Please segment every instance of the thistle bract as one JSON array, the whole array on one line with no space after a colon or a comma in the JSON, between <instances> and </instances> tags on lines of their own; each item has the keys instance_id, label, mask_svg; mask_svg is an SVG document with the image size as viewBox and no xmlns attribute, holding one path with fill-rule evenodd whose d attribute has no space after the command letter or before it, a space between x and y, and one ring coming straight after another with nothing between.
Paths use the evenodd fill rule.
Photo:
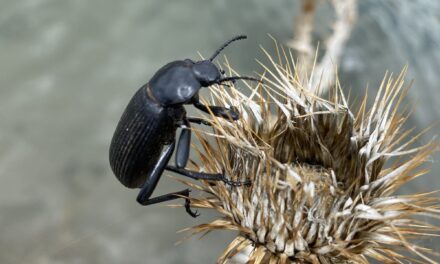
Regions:
<instances>
[{"instance_id":1,"label":"thistle bract","mask_svg":"<svg viewBox=\"0 0 440 264\"><path fill-rule=\"evenodd\" d=\"M196 132L200 145L195 147L199 160L192 163L198 170L208 172L224 171L233 180L252 180L252 187L233 187L220 183L204 182L187 184L202 191L201 197L191 199L194 207L216 209L221 215L220 219L191 228L194 233L221 229L238 230L238 235L225 250L217 262L224 263L240 256L242 262L257 263L368 263L372 258L386 263L396 263L410 255L416 260L428 263L435 263L429 250L411 243L411 239L436 232L437 228L414 218L420 214L439 217L438 202L432 193L408 195L396 195L395 191L401 186L426 172L422 165L436 147L433 143L418 147L411 146L416 138L402 128L409 114L400 105L408 87L404 83L405 69L396 77L385 75L371 107L367 107L367 96L357 104L356 111L352 110L337 80L325 97L320 92L320 87L309 87L308 78L302 79L296 71L296 66L289 51L281 48L275 60L265 51L271 63L264 67L264 84L248 84L249 92L242 93L234 89L227 90L223 87L212 87L212 101L216 104L236 107L242 116L235 122L229 122L213 116L208 117L213 127L213 132Z\"/></svg>"}]
</instances>

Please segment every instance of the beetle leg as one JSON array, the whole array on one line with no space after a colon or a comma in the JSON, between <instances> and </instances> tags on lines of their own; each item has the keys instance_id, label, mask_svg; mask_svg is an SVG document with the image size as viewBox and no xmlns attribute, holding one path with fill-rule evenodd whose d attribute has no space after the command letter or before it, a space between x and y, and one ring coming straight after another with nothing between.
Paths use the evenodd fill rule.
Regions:
<instances>
[{"instance_id":1,"label":"beetle leg","mask_svg":"<svg viewBox=\"0 0 440 264\"><path fill-rule=\"evenodd\" d=\"M175 142L170 143L172 144L167 145L165 149L159 158L152 170L147 173L151 174L145 179L147 179L138 195L137 200L141 205L147 205L148 201L158 182L164 170L170 159L175 147Z\"/></svg>"},{"instance_id":2,"label":"beetle leg","mask_svg":"<svg viewBox=\"0 0 440 264\"><path fill-rule=\"evenodd\" d=\"M175 163L178 168L184 168L186 165L188 160L190 149L191 132L190 128L190 124L188 120L184 118L183 123L181 131L179 138L176 152L175 157Z\"/></svg>"},{"instance_id":3,"label":"beetle leg","mask_svg":"<svg viewBox=\"0 0 440 264\"><path fill-rule=\"evenodd\" d=\"M182 196L188 197L190 190L186 189L182 191L178 192L170 193L156 197L150 198L158 182L158 181L166 167L166 166L170 159L175 147L175 142L168 145L156 164L150 173L150 175L139 193L137 199L138 203L145 206L172 200L182 198ZM190 208L190 201L187 197L185 200L185 208L188 213L193 217L198 217L197 211L193 213Z\"/></svg>"},{"instance_id":4,"label":"beetle leg","mask_svg":"<svg viewBox=\"0 0 440 264\"><path fill-rule=\"evenodd\" d=\"M190 199L186 198L185 201L185 206L184 204L187 213L194 218L195 218L201 215L200 214L199 212L198 214L198 210L192 211L190 206L191 204L191 203ZM190 191L191 190L187 189L183 191L184 193L183 195L187 197L189 197L189 193Z\"/></svg>"},{"instance_id":5,"label":"beetle leg","mask_svg":"<svg viewBox=\"0 0 440 264\"><path fill-rule=\"evenodd\" d=\"M192 117L187 117L188 122L192 123L201 124L208 126L212 126L211 122L208 121L208 120L200 118Z\"/></svg>"},{"instance_id":6,"label":"beetle leg","mask_svg":"<svg viewBox=\"0 0 440 264\"><path fill-rule=\"evenodd\" d=\"M234 121L239 119L239 115L237 109L234 107L227 108L225 107L204 105L201 103L194 103L194 106L200 110L206 113L210 114L211 112L216 116L221 117L227 119L231 118Z\"/></svg>"},{"instance_id":7,"label":"beetle leg","mask_svg":"<svg viewBox=\"0 0 440 264\"><path fill-rule=\"evenodd\" d=\"M159 196L149 199L148 200L144 205L149 205L168 201L177 199L182 198L182 196L186 197L190 197L189 196L190 189L186 189L178 192L175 192ZM187 213L191 216L195 218L199 216L200 215L197 210L193 211L192 211L190 206L191 204L190 200L187 198L185 198L185 202L184 206Z\"/></svg>"},{"instance_id":8,"label":"beetle leg","mask_svg":"<svg viewBox=\"0 0 440 264\"><path fill-rule=\"evenodd\" d=\"M251 181L250 180L242 181L244 182L238 181L232 181L226 178L225 175L224 170L222 173L216 174L204 173L193 171L188 170L169 165L165 169L172 171L181 175L187 177L198 180L222 181L226 184L229 185L236 187L236 186L240 186L244 185L247 186L251 185Z\"/></svg>"},{"instance_id":9,"label":"beetle leg","mask_svg":"<svg viewBox=\"0 0 440 264\"><path fill-rule=\"evenodd\" d=\"M204 112L210 114L211 112L216 116L218 116L227 119L231 118L234 121L239 119L239 115L237 110L235 107L225 108L227 107L213 106L209 106L202 104L199 100L198 96L194 96L192 102L195 107Z\"/></svg>"}]
</instances>

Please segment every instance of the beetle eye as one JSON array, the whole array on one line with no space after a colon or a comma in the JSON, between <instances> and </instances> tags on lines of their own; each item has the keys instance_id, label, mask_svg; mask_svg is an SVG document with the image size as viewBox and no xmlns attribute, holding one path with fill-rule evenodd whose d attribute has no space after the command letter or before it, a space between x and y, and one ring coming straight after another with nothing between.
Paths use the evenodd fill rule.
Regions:
<instances>
[{"instance_id":1,"label":"beetle eye","mask_svg":"<svg viewBox=\"0 0 440 264\"><path fill-rule=\"evenodd\" d=\"M223 75L225 75L225 70L220 70L220 73Z\"/></svg>"}]
</instances>

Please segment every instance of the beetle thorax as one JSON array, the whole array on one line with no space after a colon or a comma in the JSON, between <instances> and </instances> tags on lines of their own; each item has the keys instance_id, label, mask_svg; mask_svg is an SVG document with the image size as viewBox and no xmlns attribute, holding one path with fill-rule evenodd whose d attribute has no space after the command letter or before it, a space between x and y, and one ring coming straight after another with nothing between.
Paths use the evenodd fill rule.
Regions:
<instances>
[{"instance_id":1,"label":"beetle thorax","mask_svg":"<svg viewBox=\"0 0 440 264\"><path fill-rule=\"evenodd\" d=\"M200 82L196 77L193 71L192 67L194 64L187 61L174 61L164 66L153 76L149 82L149 86L155 99L163 106L168 106L188 103L198 92L201 86Z\"/></svg>"}]
</instances>

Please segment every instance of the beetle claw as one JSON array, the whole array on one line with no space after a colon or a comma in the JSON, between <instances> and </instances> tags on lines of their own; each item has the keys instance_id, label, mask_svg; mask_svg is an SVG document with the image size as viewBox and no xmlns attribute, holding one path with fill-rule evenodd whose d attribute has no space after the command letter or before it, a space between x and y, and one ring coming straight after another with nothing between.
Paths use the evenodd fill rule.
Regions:
<instances>
[{"instance_id":1,"label":"beetle claw","mask_svg":"<svg viewBox=\"0 0 440 264\"><path fill-rule=\"evenodd\" d=\"M250 179L248 179L244 181L243 184L245 186L251 186L252 182Z\"/></svg>"},{"instance_id":2,"label":"beetle claw","mask_svg":"<svg viewBox=\"0 0 440 264\"><path fill-rule=\"evenodd\" d=\"M239 113L237 108L233 106L231 106L226 113L227 116L229 117L234 121L238 120L239 118Z\"/></svg>"},{"instance_id":3,"label":"beetle claw","mask_svg":"<svg viewBox=\"0 0 440 264\"><path fill-rule=\"evenodd\" d=\"M190 200L189 199L185 199L185 208L187 213L194 218L198 217L199 215L200 217L200 213L198 213L198 210L192 211L190 206L191 204Z\"/></svg>"}]
</instances>

